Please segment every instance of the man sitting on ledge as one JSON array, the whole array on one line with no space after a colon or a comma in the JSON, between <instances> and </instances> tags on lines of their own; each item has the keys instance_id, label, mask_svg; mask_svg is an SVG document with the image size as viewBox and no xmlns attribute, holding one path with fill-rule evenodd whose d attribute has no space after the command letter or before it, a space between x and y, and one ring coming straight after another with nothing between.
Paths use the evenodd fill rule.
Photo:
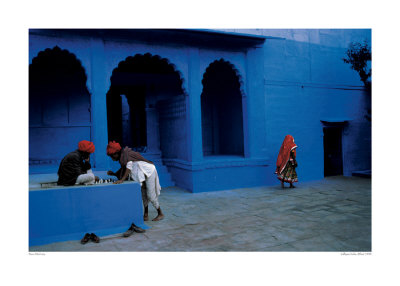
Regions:
<instances>
[{"instance_id":1,"label":"man sitting on ledge","mask_svg":"<svg viewBox=\"0 0 400 286\"><path fill-rule=\"evenodd\" d=\"M161 188L157 171L154 163L146 159L139 153L127 147L122 150L120 144L114 141L108 143L107 150L107 155L111 157L113 161L119 161L121 168L115 173L109 170L106 174L118 177L118 181L114 182L114 184L119 184L130 177L141 184L142 197L144 208L144 220L148 221L148 203L150 201L159 214L152 221L158 221L164 218L164 215L161 210L158 200Z\"/></svg>"},{"instance_id":2,"label":"man sitting on ledge","mask_svg":"<svg viewBox=\"0 0 400 286\"><path fill-rule=\"evenodd\" d=\"M100 179L92 173L90 159L90 154L95 151L95 147L93 143L89 141L83 140L78 143L78 149L66 155L62 160L59 167L58 172L58 180L57 185L71 186L77 184L84 184L86 185L93 184Z\"/></svg>"}]
</instances>

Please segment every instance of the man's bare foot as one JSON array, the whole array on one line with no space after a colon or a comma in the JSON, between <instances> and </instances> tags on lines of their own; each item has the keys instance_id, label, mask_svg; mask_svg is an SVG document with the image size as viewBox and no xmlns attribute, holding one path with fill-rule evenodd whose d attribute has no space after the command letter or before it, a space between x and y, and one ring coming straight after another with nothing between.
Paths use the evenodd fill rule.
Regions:
<instances>
[{"instance_id":1,"label":"man's bare foot","mask_svg":"<svg viewBox=\"0 0 400 286\"><path fill-rule=\"evenodd\" d=\"M158 221L163 219L164 217L164 215L162 214L160 214L156 216L152 221Z\"/></svg>"},{"instance_id":2,"label":"man's bare foot","mask_svg":"<svg viewBox=\"0 0 400 286\"><path fill-rule=\"evenodd\" d=\"M145 220L143 221L148 221L149 220L148 215L149 214L145 214L143 218Z\"/></svg>"},{"instance_id":3,"label":"man's bare foot","mask_svg":"<svg viewBox=\"0 0 400 286\"><path fill-rule=\"evenodd\" d=\"M297 188L295 186L291 184L290 187L291 188Z\"/></svg>"}]
</instances>

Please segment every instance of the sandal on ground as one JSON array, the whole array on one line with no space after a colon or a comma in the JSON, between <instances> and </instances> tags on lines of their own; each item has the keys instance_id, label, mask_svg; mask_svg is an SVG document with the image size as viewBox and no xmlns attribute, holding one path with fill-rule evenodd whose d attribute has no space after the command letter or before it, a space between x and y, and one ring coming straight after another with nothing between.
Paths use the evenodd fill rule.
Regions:
<instances>
[{"instance_id":1,"label":"sandal on ground","mask_svg":"<svg viewBox=\"0 0 400 286\"><path fill-rule=\"evenodd\" d=\"M81 242L81 244L85 244L90 240L91 236L89 233L86 233L82 239Z\"/></svg>"},{"instance_id":2,"label":"sandal on ground","mask_svg":"<svg viewBox=\"0 0 400 286\"><path fill-rule=\"evenodd\" d=\"M137 226L133 223L132 222L131 228L132 228L134 232L140 233L144 233L145 231L145 230Z\"/></svg>"},{"instance_id":3,"label":"sandal on ground","mask_svg":"<svg viewBox=\"0 0 400 286\"><path fill-rule=\"evenodd\" d=\"M100 238L96 235L93 233L91 233L90 236L90 238L93 242L98 243L100 242Z\"/></svg>"}]
</instances>

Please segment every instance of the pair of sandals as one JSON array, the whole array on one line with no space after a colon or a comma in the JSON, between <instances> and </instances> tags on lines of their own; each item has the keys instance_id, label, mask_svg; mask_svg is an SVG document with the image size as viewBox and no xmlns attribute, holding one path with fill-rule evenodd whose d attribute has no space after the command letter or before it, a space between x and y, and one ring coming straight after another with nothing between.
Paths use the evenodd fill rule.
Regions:
<instances>
[{"instance_id":1,"label":"pair of sandals","mask_svg":"<svg viewBox=\"0 0 400 286\"><path fill-rule=\"evenodd\" d=\"M88 234L90 233L86 233L82 239L81 242L81 244L85 244L91 240L96 243L99 243L100 242L100 238L96 235L94 233Z\"/></svg>"}]
</instances>

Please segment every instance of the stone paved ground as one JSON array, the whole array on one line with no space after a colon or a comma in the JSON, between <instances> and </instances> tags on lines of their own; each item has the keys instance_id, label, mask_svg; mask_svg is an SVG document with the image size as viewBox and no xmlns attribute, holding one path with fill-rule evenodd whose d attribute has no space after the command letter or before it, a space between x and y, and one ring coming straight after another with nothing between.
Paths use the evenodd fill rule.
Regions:
<instances>
[{"instance_id":1,"label":"stone paved ground","mask_svg":"<svg viewBox=\"0 0 400 286\"><path fill-rule=\"evenodd\" d=\"M82 246L79 241L72 241L49 244L30 248L30 252L72 251L76 252L87 251L230 251L319 251L352 252L371 251L371 178L345 177L327 177L320 181L299 183L295 189L286 188L282 190L279 186L262 187L193 194L176 187L164 188L160 198L160 204L166 215L165 219L159 222L147 222L152 227L143 234L135 234L128 238L123 238L120 234L101 238L101 242L97 244L90 242ZM150 219L156 215L155 209L149 206Z\"/></svg>"}]
</instances>

